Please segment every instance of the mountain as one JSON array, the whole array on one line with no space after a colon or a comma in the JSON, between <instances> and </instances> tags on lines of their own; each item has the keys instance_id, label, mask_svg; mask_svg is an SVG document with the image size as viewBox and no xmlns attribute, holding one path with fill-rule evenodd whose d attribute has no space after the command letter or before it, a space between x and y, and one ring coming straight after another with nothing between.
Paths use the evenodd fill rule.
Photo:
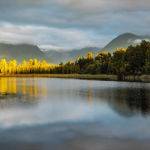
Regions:
<instances>
[{"instance_id":1,"label":"mountain","mask_svg":"<svg viewBox=\"0 0 150 150\"><path fill-rule=\"evenodd\" d=\"M62 50L62 51L51 50L47 51L44 52L46 56L50 58L52 61L53 62L57 63L64 62L71 60L73 60L77 58L79 56L84 56L89 52L98 53L96 52L100 51L101 48L93 47L85 47L87 48L77 49L65 51Z\"/></svg>"},{"instance_id":2,"label":"mountain","mask_svg":"<svg viewBox=\"0 0 150 150\"><path fill-rule=\"evenodd\" d=\"M143 40L150 40L150 36L143 36L130 33L125 33L120 35L114 39L109 43L101 50L105 50L112 51L116 50L116 48L126 48L130 45L134 45L138 44Z\"/></svg>"},{"instance_id":3,"label":"mountain","mask_svg":"<svg viewBox=\"0 0 150 150\"><path fill-rule=\"evenodd\" d=\"M52 50L46 51L44 52L46 56L50 58L52 62L56 63L65 62L69 60L73 60L77 58L79 56L84 56L90 51L96 54L97 53L100 51L106 50L112 52L118 48L126 48L131 45L135 45L140 43L143 40L150 40L150 36L143 36L130 33L125 33L120 35L114 39L103 48L91 47L87 47L80 49L76 49L68 51L59 50L61 51Z\"/></svg>"},{"instance_id":4,"label":"mountain","mask_svg":"<svg viewBox=\"0 0 150 150\"><path fill-rule=\"evenodd\" d=\"M100 48L92 47L88 47L80 49L76 49L69 51L62 51L64 50L58 51L54 50L46 51L41 51L41 50L38 46L29 44L12 44L0 43L0 59L2 58L11 59L15 59L20 62L21 61L24 59L36 58L40 60L43 59L47 60L47 61L55 63L66 62L66 61L75 59L78 56L82 56L86 55L89 51L96 52L94 53L99 52L97 51L101 49Z\"/></svg>"},{"instance_id":5,"label":"mountain","mask_svg":"<svg viewBox=\"0 0 150 150\"><path fill-rule=\"evenodd\" d=\"M45 55L37 46L28 44L10 44L0 43L0 58L13 59L17 59L15 60L22 61L24 59L34 58L41 59L47 59L47 57Z\"/></svg>"},{"instance_id":6,"label":"mountain","mask_svg":"<svg viewBox=\"0 0 150 150\"><path fill-rule=\"evenodd\" d=\"M42 60L40 59L45 59L50 62L56 63L65 62L67 61L76 59L79 56L84 56L89 52L98 53L99 51L106 50L112 52L117 48L125 47L123 48L125 48L129 46L129 45L133 45L137 44L141 42L141 40L150 40L150 36L142 36L130 33L126 33L120 35L114 39L103 48L93 47L87 47L80 49L75 49L66 51L62 50L58 51L54 50L42 51L38 46L29 44L10 44L0 43L0 58L15 59L19 61L22 61L23 59L36 58Z\"/></svg>"}]
</instances>

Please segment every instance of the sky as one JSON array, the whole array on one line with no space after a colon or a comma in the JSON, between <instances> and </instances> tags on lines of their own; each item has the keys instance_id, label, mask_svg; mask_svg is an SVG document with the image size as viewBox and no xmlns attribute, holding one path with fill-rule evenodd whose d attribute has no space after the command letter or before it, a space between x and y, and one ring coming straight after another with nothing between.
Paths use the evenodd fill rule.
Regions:
<instances>
[{"instance_id":1,"label":"sky","mask_svg":"<svg viewBox=\"0 0 150 150\"><path fill-rule=\"evenodd\" d=\"M43 49L69 49L80 48L90 46L101 47L105 46L108 42L120 34L128 32L141 35L150 35L150 0L0 0L0 42L13 43L26 43L33 44L37 45Z\"/></svg>"}]
</instances>

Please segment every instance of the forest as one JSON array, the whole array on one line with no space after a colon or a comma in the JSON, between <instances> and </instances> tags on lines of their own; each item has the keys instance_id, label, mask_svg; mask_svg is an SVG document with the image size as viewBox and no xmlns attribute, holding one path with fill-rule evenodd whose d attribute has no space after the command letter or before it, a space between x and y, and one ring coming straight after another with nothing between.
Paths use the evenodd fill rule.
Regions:
<instances>
[{"instance_id":1,"label":"forest","mask_svg":"<svg viewBox=\"0 0 150 150\"><path fill-rule=\"evenodd\" d=\"M117 75L119 80L123 80L126 75L135 75L150 74L150 42L144 41L142 41L140 45L132 46L132 45L125 49L126 48L119 48L112 54L106 51L99 52L96 56L91 52L88 53L86 57L80 56L74 61L70 61L65 64L62 63L60 64L52 70L52 73L71 74L73 73L86 74L112 74Z\"/></svg>"},{"instance_id":2,"label":"forest","mask_svg":"<svg viewBox=\"0 0 150 150\"><path fill-rule=\"evenodd\" d=\"M0 62L0 73L3 74L32 74L34 73L39 74L43 73L52 74L110 74L117 75L119 80L124 80L125 76L130 75L135 75L150 74L150 42L146 41L142 41L141 44L134 46L130 46L127 48L119 48L112 54L106 51L99 52L99 53L95 55L91 52L87 53L87 55L85 56L79 56L76 60L70 61L66 63L55 64L51 64L47 62L44 60L40 60L34 59L24 60L20 63L19 63L15 60L11 60L7 61L6 59L1 59Z\"/></svg>"}]
</instances>

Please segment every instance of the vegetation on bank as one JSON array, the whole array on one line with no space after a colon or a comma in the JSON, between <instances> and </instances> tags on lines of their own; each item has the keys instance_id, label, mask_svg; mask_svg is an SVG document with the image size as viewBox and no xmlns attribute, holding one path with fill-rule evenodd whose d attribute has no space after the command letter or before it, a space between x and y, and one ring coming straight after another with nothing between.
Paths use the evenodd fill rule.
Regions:
<instances>
[{"instance_id":1,"label":"vegetation on bank","mask_svg":"<svg viewBox=\"0 0 150 150\"><path fill-rule=\"evenodd\" d=\"M4 78L6 77L10 78L8 77L13 77L17 78L15 77L24 78L62 78L66 79L64 78L71 79L80 79L93 80L97 80L114 81L118 81L117 75L100 74L41 74L37 73L39 74L32 73L34 74L30 73L32 74L0 74L0 77ZM149 84L150 80L150 75L146 75L136 76L130 75L125 77L124 81L130 81L128 82L133 81L142 82L148 82Z\"/></svg>"},{"instance_id":2,"label":"vegetation on bank","mask_svg":"<svg viewBox=\"0 0 150 150\"><path fill-rule=\"evenodd\" d=\"M52 71L52 73L69 74L75 73L82 74L102 74L113 75L117 75L119 81L120 80L124 80L126 76L132 75L135 76L139 76L143 74L150 74L150 42L144 41L139 45L135 46L129 46L127 49L121 48L118 49L112 54L108 52L101 52L94 56L93 53L89 52L86 57L80 57L76 60L72 62L68 62L65 64L61 63L59 66L55 67Z\"/></svg>"},{"instance_id":3,"label":"vegetation on bank","mask_svg":"<svg viewBox=\"0 0 150 150\"><path fill-rule=\"evenodd\" d=\"M5 75L12 74L93 74L97 75L98 74L117 75L117 79L120 80L125 80L125 77L131 75L135 77L136 76L140 76L143 74L150 74L150 42L143 41L140 45L134 46L129 46L127 49L121 48L118 49L112 54L108 52L99 52L96 56L91 52L88 53L86 57L82 56L78 57L75 61L70 61L66 63L65 64L61 63L58 65L54 64L50 64L44 60L41 61L36 59L23 60L20 64L16 60L12 60L8 61L5 59L1 59L0 62L0 73Z\"/></svg>"}]
</instances>

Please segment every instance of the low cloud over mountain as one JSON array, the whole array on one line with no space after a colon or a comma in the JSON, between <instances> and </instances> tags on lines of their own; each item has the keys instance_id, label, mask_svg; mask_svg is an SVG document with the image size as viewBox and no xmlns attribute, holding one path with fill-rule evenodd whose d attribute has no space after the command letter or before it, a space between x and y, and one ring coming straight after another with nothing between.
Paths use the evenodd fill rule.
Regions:
<instances>
[{"instance_id":1,"label":"low cloud over mountain","mask_svg":"<svg viewBox=\"0 0 150 150\"><path fill-rule=\"evenodd\" d=\"M110 40L114 38L118 35L122 33L129 32L135 33L141 35L150 34L149 27L150 21L149 17L150 9L150 0L124 0L126 1L120 0L35 0L0 0L0 40L5 41L10 43L16 42L20 43L27 42L41 46L51 47L58 48L67 49L74 48L78 47L79 48L87 46L93 46L102 47L106 45Z\"/></svg>"}]
</instances>

